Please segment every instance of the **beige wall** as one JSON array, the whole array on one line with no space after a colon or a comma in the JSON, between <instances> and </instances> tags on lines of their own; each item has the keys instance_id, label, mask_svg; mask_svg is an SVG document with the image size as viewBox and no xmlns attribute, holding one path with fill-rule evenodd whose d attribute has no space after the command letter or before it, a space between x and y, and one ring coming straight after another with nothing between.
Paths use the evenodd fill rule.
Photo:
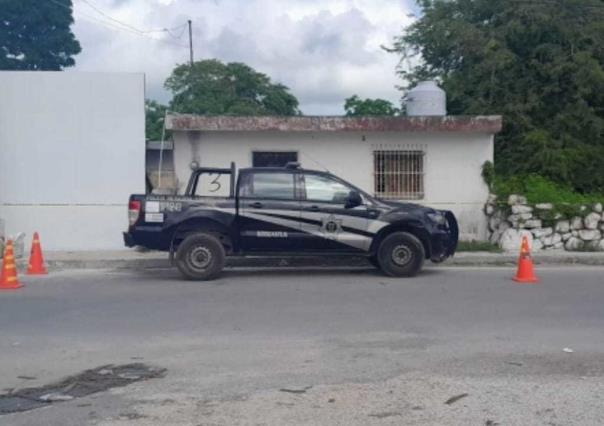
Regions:
<instances>
[{"instance_id":1,"label":"beige wall","mask_svg":"<svg viewBox=\"0 0 604 426\"><path fill-rule=\"evenodd\" d=\"M175 166L181 193L186 186L190 172L189 164L195 159L201 166L228 167L231 161L235 161L238 167L250 167L252 159L252 150L290 150L299 152L298 157L304 168L321 169L320 163L335 174L372 194L374 183L372 149L388 149L405 148L410 145L419 147L425 151L425 198L416 202L434 207L453 210L460 221L463 239L486 239L486 222L482 209L489 193L481 177L481 165L488 160L493 161L493 136L484 134L375 132L371 133L340 132L326 133L295 132L174 132Z\"/></svg>"}]
</instances>

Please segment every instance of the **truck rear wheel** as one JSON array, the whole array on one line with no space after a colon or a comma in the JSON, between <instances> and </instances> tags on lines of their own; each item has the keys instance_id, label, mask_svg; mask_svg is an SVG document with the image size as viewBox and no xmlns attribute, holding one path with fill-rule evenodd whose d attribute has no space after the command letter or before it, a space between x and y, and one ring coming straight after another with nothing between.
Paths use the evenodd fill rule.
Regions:
<instances>
[{"instance_id":1,"label":"truck rear wheel","mask_svg":"<svg viewBox=\"0 0 604 426\"><path fill-rule=\"evenodd\" d=\"M225 264L225 251L219 240L213 236L208 234L198 233L186 237L180 244L176 253L176 266L184 277L191 280L211 280L216 278L221 272Z\"/></svg>"},{"instance_id":2,"label":"truck rear wheel","mask_svg":"<svg viewBox=\"0 0 604 426\"><path fill-rule=\"evenodd\" d=\"M395 232L384 238L379 247L378 252L378 261L383 272L387 275L395 277L411 277L416 275L421 269L423 265L425 257L425 250L420 240L412 234L405 232Z\"/></svg>"}]
</instances>

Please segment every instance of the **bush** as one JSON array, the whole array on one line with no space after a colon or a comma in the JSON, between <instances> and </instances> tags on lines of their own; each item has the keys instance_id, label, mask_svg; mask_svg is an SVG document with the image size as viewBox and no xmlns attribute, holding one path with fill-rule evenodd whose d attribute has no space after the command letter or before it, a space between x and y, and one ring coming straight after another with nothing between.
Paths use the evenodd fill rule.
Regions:
<instances>
[{"instance_id":1,"label":"bush","mask_svg":"<svg viewBox=\"0 0 604 426\"><path fill-rule=\"evenodd\" d=\"M529 204L546 203L551 203L558 206L566 204L569 210L576 210L572 206L592 204L598 202L604 202L604 194L581 194L574 191L568 186L561 185L539 175L533 174L524 176L516 176L506 179L495 176L492 186L493 191L501 202L505 202L510 194L521 194L525 196Z\"/></svg>"},{"instance_id":2,"label":"bush","mask_svg":"<svg viewBox=\"0 0 604 426\"><path fill-rule=\"evenodd\" d=\"M491 163L486 161L483 167L483 178L492 192L497 196L499 208L505 217L511 213L511 209L506 202L510 194L519 194L526 197L528 204L533 205L541 203L551 203L555 207L551 210L544 210L539 213L539 218L543 220L543 226L553 226L557 220L562 218L569 219L575 216L584 216L592 210L584 207L592 205L598 202L604 204L604 193L584 194L573 191L571 187L556 183L551 180L537 174L521 175L505 178L491 173Z\"/></svg>"},{"instance_id":3,"label":"bush","mask_svg":"<svg viewBox=\"0 0 604 426\"><path fill-rule=\"evenodd\" d=\"M487 161L483 164L482 169L482 177L491 192L493 191L493 186L495 182L495 169L493 164L491 161Z\"/></svg>"}]
</instances>

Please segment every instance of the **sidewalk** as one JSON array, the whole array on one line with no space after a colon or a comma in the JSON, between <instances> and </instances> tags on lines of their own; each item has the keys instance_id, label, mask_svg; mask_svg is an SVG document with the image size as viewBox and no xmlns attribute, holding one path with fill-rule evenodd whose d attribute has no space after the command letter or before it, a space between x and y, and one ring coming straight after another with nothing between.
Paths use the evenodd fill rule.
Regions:
<instances>
[{"instance_id":1,"label":"sidewalk","mask_svg":"<svg viewBox=\"0 0 604 426\"><path fill-rule=\"evenodd\" d=\"M162 268L170 267L167 253L161 252L139 252L135 250L118 250L114 251L53 251L45 252L45 260L50 270L81 269L139 269ZM312 257L282 258L239 257L228 259L227 265L231 267L285 267L289 266L306 267L363 266L369 265L364 258L336 257ZM552 250L545 252L538 252L533 255L536 264L549 265L567 265L571 264L586 265L599 265L604 266L604 252L569 252L561 250ZM495 266L516 265L518 257L517 253L461 252L439 265L448 266ZM17 261L20 268L26 268L27 259L23 258Z\"/></svg>"}]
</instances>

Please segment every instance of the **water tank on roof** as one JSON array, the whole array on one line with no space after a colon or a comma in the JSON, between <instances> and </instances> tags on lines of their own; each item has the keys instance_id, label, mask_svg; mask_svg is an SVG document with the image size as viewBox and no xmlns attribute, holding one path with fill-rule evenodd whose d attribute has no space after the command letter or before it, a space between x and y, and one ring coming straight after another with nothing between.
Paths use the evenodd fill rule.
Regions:
<instances>
[{"instance_id":1,"label":"water tank on roof","mask_svg":"<svg viewBox=\"0 0 604 426\"><path fill-rule=\"evenodd\" d=\"M408 116L446 116L446 92L440 88L435 81L424 81L418 83L415 87L408 92L406 104L407 112Z\"/></svg>"}]
</instances>

